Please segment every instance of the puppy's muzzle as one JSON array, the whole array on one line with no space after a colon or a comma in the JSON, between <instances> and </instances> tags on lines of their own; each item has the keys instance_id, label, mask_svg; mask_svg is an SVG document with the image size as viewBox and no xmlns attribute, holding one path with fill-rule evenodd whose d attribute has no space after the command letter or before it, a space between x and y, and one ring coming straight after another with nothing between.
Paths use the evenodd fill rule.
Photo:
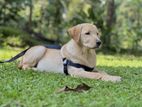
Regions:
<instances>
[{"instance_id":1,"label":"puppy's muzzle","mask_svg":"<svg viewBox=\"0 0 142 107\"><path fill-rule=\"evenodd\" d=\"M96 41L96 47L99 47L101 45L101 41Z\"/></svg>"}]
</instances>

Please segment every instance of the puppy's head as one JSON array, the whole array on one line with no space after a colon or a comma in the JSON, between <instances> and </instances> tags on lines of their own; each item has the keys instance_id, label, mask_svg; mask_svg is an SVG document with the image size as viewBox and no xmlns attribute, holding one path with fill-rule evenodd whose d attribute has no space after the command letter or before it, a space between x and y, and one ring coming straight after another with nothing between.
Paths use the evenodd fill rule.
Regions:
<instances>
[{"instance_id":1,"label":"puppy's head","mask_svg":"<svg viewBox=\"0 0 142 107\"><path fill-rule=\"evenodd\" d=\"M84 24L80 24L73 27L68 30L69 35L71 36L76 43L81 44L81 45L91 49L96 48L98 48L101 44L101 42L98 30L96 26L92 24L86 23L82 23Z\"/></svg>"}]
</instances>

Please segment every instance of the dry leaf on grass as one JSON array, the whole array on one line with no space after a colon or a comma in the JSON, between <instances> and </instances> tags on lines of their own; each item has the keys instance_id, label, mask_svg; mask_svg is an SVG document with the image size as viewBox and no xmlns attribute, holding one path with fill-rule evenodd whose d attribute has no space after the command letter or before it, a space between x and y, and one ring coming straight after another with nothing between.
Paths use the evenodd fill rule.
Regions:
<instances>
[{"instance_id":1,"label":"dry leaf on grass","mask_svg":"<svg viewBox=\"0 0 142 107\"><path fill-rule=\"evenodd\" d=\"M62 88L57 91L58 93L63 92L73 91L74 92L81 92L89 90L91 87L84 83L83 83L79 85L75 88L71 88L67 86L66 86Z\"/></svg>"}]
</instances>

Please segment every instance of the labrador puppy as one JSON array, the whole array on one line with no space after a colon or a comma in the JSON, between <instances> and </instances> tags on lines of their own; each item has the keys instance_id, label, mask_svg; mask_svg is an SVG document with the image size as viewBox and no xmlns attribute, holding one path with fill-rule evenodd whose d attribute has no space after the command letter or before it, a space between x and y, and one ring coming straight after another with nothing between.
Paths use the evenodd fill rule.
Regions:
<instances>
[{"instance_id":1,"label":"labrador puppy","mask_svg":"<svg viewBox=\"0 0 142 107\"><path fill-rule=\"evenodd\" d=\"M76 77L80 77L94 79L98 79L106 81L110 81L114 82L121 81L121 77L119 76L113 76L108 74L104 72L102 72L96 69L96 54L95 49L99 47L101 44L101 42L99 34L96 26L92 24L88 23L82 23L84 24L79 24L73 27L68 30L68 34L70 35L72 39L67 43L65 45L64 44L60 50L56 49L48 48L44 46L36 46L32 47L26 51L22 58L21 62L20 60L19 68L26 69L33 69L39 71L54 72L61 73L65 73L66 75L70 75Z\"/></svg>"}]
</instances>

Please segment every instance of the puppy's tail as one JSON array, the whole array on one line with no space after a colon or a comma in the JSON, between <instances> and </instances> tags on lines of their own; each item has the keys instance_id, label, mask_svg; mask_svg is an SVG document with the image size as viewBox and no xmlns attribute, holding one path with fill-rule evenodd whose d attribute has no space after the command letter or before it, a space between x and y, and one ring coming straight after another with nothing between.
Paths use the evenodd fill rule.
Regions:
<instances>
[{"instance_id":1,"label":"puppy's tail","mask_svg":"<svg viewBox=\"0 0 142 107\"><path fill-rule=\"evenodd\" d=\"M8 60L2 61L0 61L0 63L12 62L13 61L19 58L24 55L29 48L21 52L15 56Z\"/></svg>"}]
</instances>

